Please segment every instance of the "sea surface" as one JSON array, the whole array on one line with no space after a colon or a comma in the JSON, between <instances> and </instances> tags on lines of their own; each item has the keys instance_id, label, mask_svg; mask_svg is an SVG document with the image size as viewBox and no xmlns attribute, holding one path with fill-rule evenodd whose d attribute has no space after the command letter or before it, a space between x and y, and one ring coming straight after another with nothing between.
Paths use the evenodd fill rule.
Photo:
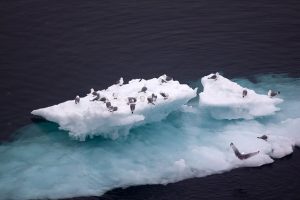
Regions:
<instances>
[{"instance_id":1,"label":"sea surface","mask_svg":"<svg viewBox=\"0 0 300 200\"><path fill-rule=\"evenodd\" d=\"M85 2L75 1L0 1L0 89L2 96L0 100L0 146L14 144L22 137L36 149L18 149L14 153L32 158L34 152L40 155L43 143L39 143L41 138L53 139L60 145L74 145L65 132L60 134L55 124L34 119L30 112L35 109L52 105L74 98L77 94L83 96L92 88L103 89L114 83L122 76L128 81L133 78L150 78L157 77L165 73L184 83L202 88L199 79L203 76L217 71L247 87L255 87L261 92L267 91L263 83L287 90L280 90L289 102L299 102L300 55L300 1L149 1L89 1ZM296 148L293 154L278 160L271 164L256 168L239 168L231 171L199 178L186 179L182 181L165 185L144 185L112 190L99 197L90 196L74 198L78 199L270 199L300 199L300 151ZM0 175L1 183L7 178L6 191L13 191L11 197L24 193L24 188L19 188L17 182L36 182L34 175L13 181L9 171ZM290 117L298 116L297 106L287 107L282 111ZM175 124L183 115L179 113L173 113L167 119L168 123ZM160 139L155 127L142 127L155 132L154 138L148 138L151 145ZM2 152L1 161L14 161L14 157L4 157L13 151ZM87 143L95 146L98 142L108 144L112 142L97 138ZM141 139L145 136L135 129L129 137ZM63 170L57 180L59 185L64 177ZM57 193L44 198L60 198ZM176 132L177 140L182 136L180 132ZM170 137L167 132L163 134L166 138Z\"/></svg>"}]
</instances>

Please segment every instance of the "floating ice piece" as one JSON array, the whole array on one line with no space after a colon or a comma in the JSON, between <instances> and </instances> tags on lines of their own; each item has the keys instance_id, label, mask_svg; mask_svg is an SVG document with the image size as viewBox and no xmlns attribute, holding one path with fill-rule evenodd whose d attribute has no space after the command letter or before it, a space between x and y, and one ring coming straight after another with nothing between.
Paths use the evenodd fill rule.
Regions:
<instances>
[{"instance_id":1,"label":"floating ice piece","mask_svg":"<svg viewBox=\"0 0 300 200\"><path fill-rule=\"evenodd\" d=\"M204 76L201 80L204 89L199 95L200 105L207 107L210 113L214 118L219 119L252 119L256 117L271 115L280 110L276 105L284 101L279 98L271 98L268 96L255 93L255 91L241 86L218 74L218 79L209 79L213 74L207 75L209 76Z\"/></svg>"},{"instance_id":2,"label":"floating ice piece","mask_svg":"<svg viewBox=\"0 0 300 200\"><path fill-rule=\"evenodd\" d=\"M117 107L117 111L111 112L107 108L105 102L99 101L100 100L90 101L96 98L95 97L92 90L90 94L80 99L80 103L75 104L73 100L68 101L52 106L31 111L32 114L40 116L50 121L58 123L63 130L69 131L69 135L81 140L83 140L88 136L101 135L110 138L115 139L122 135L126 135L131 128L138 125L155 121L159 121L166 117L171 112L179 108L186 103L192 98L196 96L197 88L193 89L185 84L181 84L177 81L171 80L164 84L161 84L161 77L148 80L140 79L131 80L128 84L121 85L113 85L105 90L97 91L97 94L100 94L100 99L104 97L110 102L111 106ZM135 97L137 100L133 114L128 104L128 97ZM149 104L146 99L149 97L153 97L152 94L158 95L153 104ZM169 96L167 99L158 94L162 92L167 92ZM145 92L139 93L139 91L144 87L148 87Z\"/></svg>"}]
</instances>

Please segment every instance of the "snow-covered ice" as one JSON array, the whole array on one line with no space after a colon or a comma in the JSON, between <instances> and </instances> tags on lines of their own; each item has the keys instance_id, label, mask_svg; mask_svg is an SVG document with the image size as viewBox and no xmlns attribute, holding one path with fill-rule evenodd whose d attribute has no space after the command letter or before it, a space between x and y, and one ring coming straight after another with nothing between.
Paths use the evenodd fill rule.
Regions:
<instances>
[{"instance_id":1,"label":"snow-covered ice","mask_svg":"<svg viewBox=\"0 0 300 200\"><path fill-rule=\"evenodd\" d=\"M112 140L99 137L83 142L71 140L65 132L57 128L57 124L47 122L33 123L18 130L13 141L4 142L0 144L0 199L9 199L13 200L26 199L57 199L84 196L99 196L114 188L146 184L166 184L193 177L201 177L226 171L240 167L254 167L274 162L276 158L280 158L293 152L295 146L300 147L300 114L299 110L300 96L300 90L295 90L300 84L300 78L291 78L284 76L265 75L258 78L255 83L242 79L237 81L247 87L263 93L271 88L282 91L285 101L280 104L281 111L272 116L250 120L221 120L212 118L203 106L199 108L199 103L197 99L191 101L161 121L133 128L127 137L122 137L117 140ZM240 151L246 153L260 151L260 153L246 160L238 160L229 144L233 142ZM256 138L263 135L268 135L267 140ZM130 112L129 105L126 104L127 116ZM88 94L88 100L93 97ZM72 105L75 106L75 102L71 101ZM96 105L101 102L92 102ZM116 112L107 114L116 115ZM207 110L214 109L210 106ZM79 106L84 102L80 101Z\"/></svg>"},{"instance_id":2,"label":"snow-covered ice","mask_svg":"<svg viewBox=\"0 0 300 200\"><path fill-rule=\"evenodd\" d=\"M200 106L207 107L212 116L217 119L252 119L256 117L271 115L280 110L276 105L284 101L280 98L274 97L272 98L267 95L257 94L253 89L245 88L234 82L226 78L221 75L218 75L216 80L210 78L213 74L209 75L205 76L200 80L203 86L203 92L199 93L199 98ZM243 98L243 92L245 90L247 91L247 95Z\"/></svg>"},{"instance_id":3,"label":"snow-covered ice","mask_svg":"<svg viewBox=\"0 0 300 200\"><path fill-rule=\"evenodd\" d=\"M118 110L114 112L109 111L104 102L100 101L90 101L95 98L92 93L92 92L81 98L79 103L75 104L74 100L71 100L52 106L35 110L32 111L32 114L40 116L50 121L58 123L61 129L68 131L70 135L78 139L83 140L88 136L100 135L114 139L127 134L131 127L155 121L159 121L166 117L171 112L179 108L190 100L196 96L197 88L193 89L185 84L180 84L178 81L172 80L165 82L161 82L166 78L166 74L160 77L148 80L140 79L131 80L128 84L116 84L111 86L104 90L98 91L99 96L107 98L113 107L118 107ZM128 101L128 97L135 97L137 100L134 112L132 115ZM147 98L152 96L153 93L158 97L154 103L154 105L148 102ZM147 88L146 92L139 92L143 87ZM164 98L160 93L164 93L168 95L168 98Z\"/></svg>"}]
</instances>

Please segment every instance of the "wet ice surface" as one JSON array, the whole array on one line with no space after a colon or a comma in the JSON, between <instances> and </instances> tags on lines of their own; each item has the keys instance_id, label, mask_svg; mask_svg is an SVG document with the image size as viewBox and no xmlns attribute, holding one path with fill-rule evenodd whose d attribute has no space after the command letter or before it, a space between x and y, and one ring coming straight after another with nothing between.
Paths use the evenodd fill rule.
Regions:
<instances>
[{"instance_id":1,"label":"wet ice surface","mask_svg":"<svg viewBox=\"0 0 300 200\"><path fill-rule=\"evenodd\" d=\"M17 138L12 142L0 144L0 189L0 199L64 198L68 197L94 195L98 196L114 188L145 184L165 184L193 177L200 177L229 170L235 168L247 166L259 166L273 162L273 158L278 158L292 153L294 145L300 145L299 129L300 125L300 117L299 110L300 92L294 89L299 85L300 80L283 76L270 76L260 76L255 84L245 79L234 80L240 85L251 89L260 94L265 94L271 88L275 88L283 92L280 97L285 101L277 105L281 110L270 116L260 117L250 120L217 120L213 118L206 108L199 107L198 99L192 100L189 105L171 113L168 117L160 121L133 128L128 135L120 137L116 140L106 139L100 136L81 142L71 139L65 131L59 130L56 124L47 122L31 124L19 130ZM250 152L260 150L259 154L246 160L242 161L237 158L229 146L230 142L234 142L241 152ZM264 134L268 136L267 142L256 138Z\"/></svg>"}]
</instances>

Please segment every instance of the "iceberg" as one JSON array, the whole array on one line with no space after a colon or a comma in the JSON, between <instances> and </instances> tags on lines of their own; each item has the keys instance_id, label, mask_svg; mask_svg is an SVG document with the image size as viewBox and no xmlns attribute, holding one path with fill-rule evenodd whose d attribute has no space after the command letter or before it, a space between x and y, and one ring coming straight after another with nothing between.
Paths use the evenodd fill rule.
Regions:
<instances>
[{"instance_id":1,"label":"iceberg","mask_svg":"<svg viewBox=\"0 0 300 200\"><path fill-rule=\"evenodd\" d=\"M76 97L76 101L71 100L52 106L35 110L30 113L44 118L49 121L59 124L60 129L68 131L70 136L80 140L85 140L86 137L92 137L96 135L101 135L106 138L116 139L121 136L127 135L130 129L135 126L143 124L162 120L171 112L179 108L197 95L197 88L193 89L186 84L182 84L164 75L163 76L147 80L143 79L133 79L127 84L123 84L123 78L116 84L111 86L104 90L98 91L90 90L92 92L81 98Z\"/></svg>"},{"instance_id":2,"label":"iceberg","mask_svg":"<svg viewBox=\"0 0 300 200\"><path fill-rule=\"evenodd\" d=\"M280 98L274 97L270 97L267 95L257 94L255 91L248 88L245 88L234 82L218 74L216 79L210 78L216 74L211 74L203 77L201 80L203 87L203 91L199 95L199 101L200 105L204 107L208 110L212 117L219 119L252 119L256 117L260 117L274 114L275 112L281 109L275 106L284 101Z\"/></svg>"},{"instance_id":3,"label":"iceberg","mask_svg":"<svg viewBox=\"0 0 300 200\"><path fill-rule=\"evenodd\" d=\"M284 92L285 97L279 113L265 120L258 119L248 120L217 120L211 117L209 113L200 108L198 100L194 99L163 120L143 126L132 128L128 137L115 140L99 137L83 142L71 140L65 132L57 129L58 125L48 122L32 123L16 131L14 140L1 143L0 148L0 199L18 200L23 199L55 199L102 195L106 192L115 188L125 188L130 186L152 184L167 184L190 178L207 176L213 174L219 174L240 167L255 167L274 162L279 158L291 154L295 148L300 147L300 114L299 110L300 96L300 90L295 90L300 84L300 78L292 78L282 75L262 75L255 84L241 78L247 88L256 88L256 91L267 91L272 87ZM238 159L230 146L231 141L242 152L248 152L261 151L258 155L245 160ZM161 90L168 93L170 102L172 97L170 91ZM266 140L258 139L263 135L268 136ZM128 115L132 113L126 103ZM80 106L84 102L82 98L77 106ZM107 113L115 116L118 112ZM105 195L99 199L109 197ZM71 102L74 107L76 102Z\"/></svg>"}]
</instances>

